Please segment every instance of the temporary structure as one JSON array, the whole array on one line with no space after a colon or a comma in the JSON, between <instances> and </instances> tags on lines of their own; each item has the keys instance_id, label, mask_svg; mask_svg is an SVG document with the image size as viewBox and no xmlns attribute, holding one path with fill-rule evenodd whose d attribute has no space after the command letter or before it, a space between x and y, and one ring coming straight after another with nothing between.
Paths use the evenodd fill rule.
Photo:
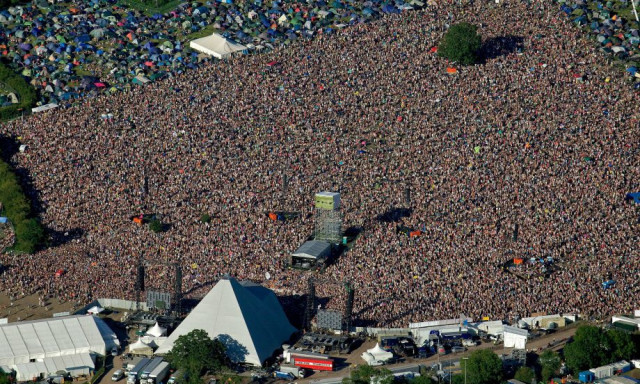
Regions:
<instances>
[{"instance_id":1,"label":"temporary structure","mask_svg":"<svg viewBox=\"0 0 640 384\"><path fill-rule=\"evenodd\" d=\"M45 358L40 361L31 362L16 364L15 369L17 381L30 381L35 377L58 374L60 372L68 372L74 377L82 375L87 375L95 369L94 361L89 353L80 353L82 354L65 355L54 357L49 357Z\"/></svg>"},{"instance_id":2,"label":"temporary structure","mask_svg":"<svg viewBox=\"0 0 640 384\"><path fill-rule=\"evenodd\" d=\"M211 338L218 338L226 347L227 354L233 362L242 362L259 366L277 350L291 335L296 330L289 322L277 298L273 292L259 285L249 282L241 283L232 278L222 278L192 311L187 317L158 349L155 354L164 354L170 351L178 337L186 334L195 329L205 330Z\"/></svg>"},{"instance_id":3,"label":"temporary structure","mask_svg":"<svg viewBox=\"0 0 640 384\"><path fill-rule=\"evenodd\" d=\"M115 334L102 319L92 316L70 316L0 325L0 366L5 365L9 366L41 359L65 355L88 353L104 354L119 343Z\"/></svg>"},{"instance_id":4,"label":"temporary structure","mask_svg":"<svg viewBox=\"0 0 640 384\"><path fill-rule=\"evenodd\" d=\"M378 343L374 348L369 349L365 352L363 352L361 357L370 365L376 365L390 361L393 357L393 353L385 350L380 347Z\"/></svg>"},{"instance_id":5,"label":"temporary structure","mask_svg":"<svg viewBox=\"0 0 640 384\"><path fill-rule=\"evenodd\" d=\"M139 339L139 340L134 343L129 345L129 353L135 354L138 355L144 355L149 356L153 355L153 348Z\"/></svg>"},{"instance_id":6,"label":"temporary structure","mask_svg":"<svg viewBox=\"0 0 640 384\"><path fill-rule=\"evenodd\" d=\"M227 39L221 35L215 33L209 36L194 40L190 42L190 47L195 50L220 59L225 59L229 57L234 53L246 51L247 47Z\"/></svg>"},{"instance_id":7,"label":"temporary structure","mask_svg":"<svg viewBox=\"0 0 640 384\"><path fill-rule=\"evenodd\" d=\"M89 314L96 315L104 311L104 308L101 307L97 305L88 309L87 312Z\"/></svg>"},{"instance_id":8,"label":"temporary structure","mask_svg":"<svg viewBox=\"0 0 640 384\"><path fill-rule=\"evenodd\" d=\"M147 331L146 334L147 335L155 337L158 337L166 335L166 329L162 327L161 328L157 322L156 322L154 326Z\"/></svg>"}]
</instances>

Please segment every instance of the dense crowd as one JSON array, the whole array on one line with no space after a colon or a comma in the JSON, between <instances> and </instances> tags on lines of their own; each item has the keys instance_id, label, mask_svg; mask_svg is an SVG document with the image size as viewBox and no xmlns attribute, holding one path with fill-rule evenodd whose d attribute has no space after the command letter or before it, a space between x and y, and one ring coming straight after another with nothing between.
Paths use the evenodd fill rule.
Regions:
<instances>
[{"instance_id":1,"label":"dense crowd","mask_svg":"<svg viewBox=\"0 0 640 384\"><path fill-rule=\"evenodd\" d=\"M2 261L11 266L0 281L0 288L17 296L33 292L84 303L88 297L133 297L137 259L179 261L184 267L183 285L188 295L201 296L225 273L263 283L284 296L305 293L308 272L286 269L287 257L312 234L315 191L341 191L344 226L362 229L353 246L323 272L323 282L316 286L318 297L329 298L328 307L342 308L346 294L341 282L349 279L356 286L355 324L405 327L408 322L466 316L499 319L539 312L576 312L593 316L628 311L639 305L638 207L624 202L625 194L640 188L638 111L637 96L625 83L623 74L605 64L605 60L550 1L454 1L348 28L331 36L296 43L287 49L215 63L130 92L96 98L66 110L53 110L2 126L2 133L18 136L29 149L11 160L28 170L44 207L43 221L53 232L70 234L67 241L31 256L2 254ZM477 24L492 53L483 65L460 68L456 74L447 74L448 63L431 52L448 25L461 20ZM503 263L512 256L555 259L558 270L545 279L521 279L502 270ZM154 212L170 227L160 235L130 221L131 215ZM158 264L147 271L147 287L169 287L173 272ZM407 205L405 190L410 188L411 215L394 222L378 220L379 215ZM299 211L300 218L283 222L270 220L266 213L276 210ZM508 35L523 39L521 53L499 45ZM422 236L410 238L396 231L398 224L423 231ZM204 212L213 216L209 225L199 221ZM602 281L615 279L613 288L602 289ZM289 178L287 193L283 195L282 178ZM67 270L63 277L53 277L59 268Z\"/></svg>"}]
</instances>

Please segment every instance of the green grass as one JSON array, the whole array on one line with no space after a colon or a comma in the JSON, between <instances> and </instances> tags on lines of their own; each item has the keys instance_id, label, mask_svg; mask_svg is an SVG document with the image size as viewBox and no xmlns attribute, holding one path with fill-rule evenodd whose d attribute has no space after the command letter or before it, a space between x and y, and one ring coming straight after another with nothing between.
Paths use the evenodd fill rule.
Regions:
<instances>
[{"instance_id":1,"label":"green grass","mask_svg":"<svg viewBox=\"0 0 640 384\"><path fill-rule=\"evenodd\" d=\"M185 38L187 41L207 36L211 35L212 33L216 31L212 23L201 30L187 35Z\"/></svg>"},{"instance_id":2,"label":"green grass","mask_svg":"<svg viewBox=\"0 0 640 384\"><path fill-rule=\"evenodd\" d=\"M74 73L78 76L91 76L93 75L90 71L86 70L83 66L79 65L81 66L75 66L73 69Z\"/></svg>"},{"instance_id":3,"label":"green grass","mask_svg":"<svg viewBox=\"0 0 640 384\"><path fill-rule=\"evenodd\" d=\"M163 0L158 0L158 7L155 6L156 2L155 0L145 2L140 0L121 0L118 5L124 5L131 8L136 9L144 13L148 16L151 16L156 13L160 13L163 14L175 9L184 0L173 0L162 4Z\"/></svg>"}]
</instances>

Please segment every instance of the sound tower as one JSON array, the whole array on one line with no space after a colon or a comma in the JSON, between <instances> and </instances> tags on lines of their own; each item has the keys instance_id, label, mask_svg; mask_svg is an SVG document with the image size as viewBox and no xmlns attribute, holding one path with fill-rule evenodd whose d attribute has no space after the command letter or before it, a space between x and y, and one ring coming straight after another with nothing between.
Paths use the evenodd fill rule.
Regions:
<instances>
[{"instance_id":1,"label":"sound tower","mask_svg":"<svg viewBox=\"0 0 640 384\"><path fill-rule=\"evenodd\" d=\"M353 307L355 295L354 289L348 281L345 285L348 294L347 299L345 313L345 327L347 332L349 332L351 327Z\"/></svg>"},{"instance_id":2,"label":"sound tower","mask_svg":"<svg viewBox=\"0 0 640 384\"><path fill-rule=\"evenodd\" d=\"M175 312L179 314L181 313L182 286L182 266L176 263L175 266L176 270L175 271L174 294L174 304Z\"/></svg>"},{"instance_id":3,"label":"sound tower","mask_svg":"<svg viewBox=\"0 0 640 384\"><path fill-rule=\"evenodd\" d=\"M315 305L315 283L313 278L308 278L308 289L306 306L304 315L303 326L305 330L311 330L311 321L313 317L313 313Z\"/></svg>"},{"instance_id":4,"label":"sound tower","mask_svg":"<svg viewBox=\"0 0 640 384\"><path fill-rule=\"evenodd\" d=\"M136 291L144 291L145 289L145 270L144 266L145 265L139 264L137 268L137 274L136 285L135 287Z\"/></svg>"}]
</instances>

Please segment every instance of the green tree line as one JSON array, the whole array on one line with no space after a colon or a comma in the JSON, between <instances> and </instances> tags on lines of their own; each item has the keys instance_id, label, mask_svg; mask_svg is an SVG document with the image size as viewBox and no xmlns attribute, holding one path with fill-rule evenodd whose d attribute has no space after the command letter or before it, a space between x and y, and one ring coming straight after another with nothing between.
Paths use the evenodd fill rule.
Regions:
<instances>
[{"instance_id":1,"label":"green tree line","mask_svg":"<svg viewBox=\"0 0 640 384\"><path fill-rule=\"evenodd\" d=\"M568 343L564 349L564 355L567 366L576 374L584 370L601 366L622 360L629 360L640 356L640 335L634 335L615 329L607 330L594 326L581 326L577 330L571 343Z\"/></svg>"},{"instance_id":2,"label":"green tree line","mask_svg":"<svg viewBox=\"0 0 640 384\"><path fill-rule=\"evenodd\" d=\"M8 217L14 229L16 238L13 250L20 252L33 253L40 247L44 239L44 230L38 219L33 215L30 203L19 184L16 176L12 171L10 165L0 159L0 201L3 207L3 215Z\"/></svg>"},{"instance_id":3,"label":"green tree line","mask_svg":"<svg viewBox=\"0 0 640 384\"><path fill-rule=\"evenodd\" d=\"M0 120L7 120L19 116L23 111L28 112L32 106L36 104L37 98L35 89L20 75L4 64L0 62L0 83L14 91L17 94L19 103L4 107L0 107ZM1 3L11 0L0 0L0 8L6 7Z\"/></svg>"}]
</instances>

